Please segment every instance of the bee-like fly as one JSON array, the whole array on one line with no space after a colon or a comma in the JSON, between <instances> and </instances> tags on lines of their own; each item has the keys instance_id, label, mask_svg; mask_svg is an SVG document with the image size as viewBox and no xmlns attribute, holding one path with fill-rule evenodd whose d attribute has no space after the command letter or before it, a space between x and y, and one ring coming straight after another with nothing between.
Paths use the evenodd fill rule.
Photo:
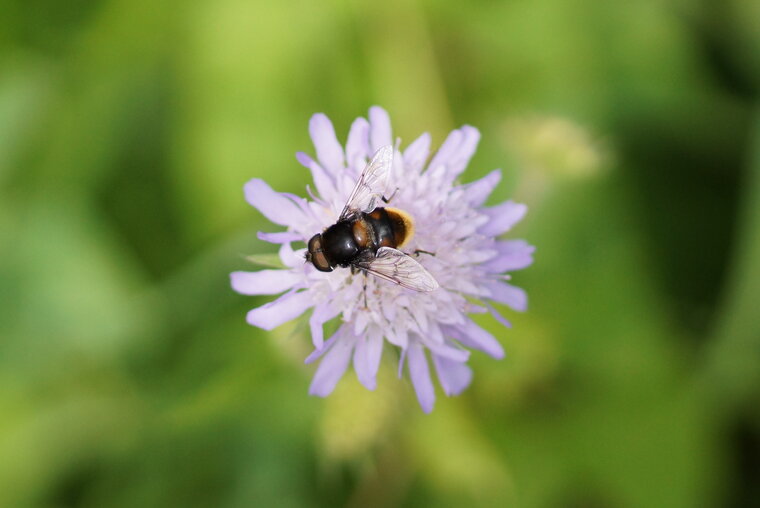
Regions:
<instances>
[{"instance_id":1,"label":"bee-like fly","mask_svg":"<svg viewBox=\"0 0 760 508\"><path fill-rule=\"evenodd\" d=\"M321 271L330 272L336 267L347 267L373 275L410 289L423 292L432 291L440 287L433 276L414 259L400 250L414 236L414 222L409 214L396 208L376 206L379 200L385 200L384 195L391 170L394 150L391 146L384 146L377 151L364 169L336 223L310 239L305 259Z\"/></svg>"}]
</instances>

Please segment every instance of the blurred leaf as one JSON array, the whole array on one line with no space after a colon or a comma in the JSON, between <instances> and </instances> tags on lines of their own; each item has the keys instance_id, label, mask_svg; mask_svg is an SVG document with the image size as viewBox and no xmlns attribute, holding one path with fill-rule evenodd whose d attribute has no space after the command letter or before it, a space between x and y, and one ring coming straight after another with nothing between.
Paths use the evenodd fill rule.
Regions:
<instances>
[{"instance_id":1,"label":"blurred leaf","mask_svg":"<svg viewBox=\"0 0 760 508\"><path fill-rule=\"evenodd\" d=\"M754 407L760 393L760 354L760 322L757 311L757 305L760 300L760 115L756 112L752 143L747 161L748 166L741 207L738 241L734 253L734 260L724 293L720 318L718 319L713 342L708 346L701 380L703 389L711 395L711 402L721 409L720 413Z\"/></svg>"},{"instance_id":2,"label":"blurred leaf","mask_svg":"<svg viewBox=\"0 0 760 508\"><path fill-rule=\"evenodd\" d=\"M0 370L0 506L27 506L643 506L748 505L753 499L751 466L757 434L736 415L753 411L758 392L757 327L760 138L754 134L746 173L740 170L751 103L757 99L757 2L738 0L715 6L700 1L612 3L599 0L482 2L470 9L452 0L366 4L354 2L286 3L240 0L97 0L68 3L0 1ZM297 149L313 154L307 119L318 110L328 114L342 143L354 119L376 102L387 108L404 146L423 131L431 131L436 151L451 127L469 123L481 129L481 143L462 181L472 181L494 167L504 167L504 179L490 199L522 199L531 211L509 236L537 244L536 264L512 277L530 296L530 310L524 315L504 309L514 328L504 329L487 315L476 319L502 342L508 356L501 362L473 352L473 386L458 398L439 397L432 415L420 412L410 381L391 379L397 360L388 348L378 390L369 393L348 374L328 400L307 396L314 365L302 364L311 347L306 317L267 333L245 323L245 312L271 298L239 296L229 288L229 271L255 266L283 268L273 246L255 238L267 220L244 201L241 186L252 177L265 178L275 189L303 194L311 176L292 157ZM734 228L734 204L741 192L741 222ZM712 337L700 364L697 346Z\"/></svg>"},{"instance_id":3,"label":"blurred leaf","mask_svg":"<svg viewBox=\"0 0 760 508\"><path fill-rule=\"evenodd\" d=\"M282 269L286 268L278 254L256 254L252 255L245 256L245 259L253 264L268 268Z\"/></svg>"}]
</instances>

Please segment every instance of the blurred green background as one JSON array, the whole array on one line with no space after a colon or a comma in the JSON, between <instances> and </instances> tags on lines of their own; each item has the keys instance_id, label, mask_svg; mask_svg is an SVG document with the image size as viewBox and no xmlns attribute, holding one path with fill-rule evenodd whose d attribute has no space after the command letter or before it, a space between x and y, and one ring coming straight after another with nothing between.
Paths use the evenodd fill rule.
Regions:
<instances>
[{"instance_id":1,"label":"blurred green background","mask_svg":"<svg viewBox=\"0 0 760 508\"><path fill-rule=\"evenodd\" d=\"M760 78L760 4L754 0L689 0L621 2L594 0L260 2L248 0L0 0L0 506L87 507L180 506L381 506L672 507L760 505ZM367 392L349 372L328 400L306 395L314 367L302 365L311 343L301 321L266 334L245 324L245 311L270 299L239 296L229 289L228 271L251 268L242 255L275 252L254 233L277 230L243 200L242 184L262 176L277 189L303 194L310 175L293 158L297 149L313 153L306 127L312 112L326 112L344 140L351 121L374 104L385 106L404 145L429 130L437 147L450 129L469 123L481 129L483 141L463 179L472 180L499 166L506 174L491 203L512 197L529 205L529 217L510 234L537 245L536 263L512 279L530 293L530 309L506 331L487 320L509 352L503 362L473 354L474 382L464 396L448 399L441 393L430 416L418 409L410 382L394 378L395 358L386 353L377 392Z\"/></svg>"}]
</instances>

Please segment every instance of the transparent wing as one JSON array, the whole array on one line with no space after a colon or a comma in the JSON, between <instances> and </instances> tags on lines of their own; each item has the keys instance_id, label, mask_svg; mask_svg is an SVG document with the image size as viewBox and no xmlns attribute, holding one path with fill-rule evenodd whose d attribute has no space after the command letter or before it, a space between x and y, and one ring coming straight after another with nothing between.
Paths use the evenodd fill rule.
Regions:
<instances>
[{"instance_id":1,"label":"transparent wing","mask_svg":"<svg viewBox=\"0 0 760 508\"><path fill-rule=\"evenodd\" d=\"M383 196L386 190L388 177L392 166L393 154L393 147L389 145L381 148L377 151L364 169L340 215L339 222L359 212L364 212L368 213L375 209L377 201Z\"/></svg>"},{"instance_id":2,"label":"transparent wing","mask_svg":"<svg viewBox=\"0 0 760 508\"><path fill-rule=\"evenodd\" d=\"M388 247L380 247L375 256L356 262L355 266L376 276L415 291L428 292L437 289L439 285L433 276L413 258L398 250Z\"/></svg>"}]
</instances>

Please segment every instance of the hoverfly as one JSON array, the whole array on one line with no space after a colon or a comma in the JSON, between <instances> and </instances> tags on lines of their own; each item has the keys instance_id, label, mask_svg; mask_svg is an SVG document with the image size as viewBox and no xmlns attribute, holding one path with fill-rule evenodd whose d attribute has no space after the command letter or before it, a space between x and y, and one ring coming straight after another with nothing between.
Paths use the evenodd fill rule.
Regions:
<instances>
[{"instance_id":1,"label":"hoverfly","mask_svg":"<svg viewBox=\"0 0 760 508\"><path fill-rule=\"evenodd\" d=\"M398 249L408 243L414 235L414 224L410 214L395 208L377 206L379 200L388 201L383 197L391 170L394 150L391 146L384 146L377 151L363 170L336 223L309 239L306 261L312 263L318 271L330 272L336 267L349 267L354 271L365 272L415 291L428 292L436 289L440 286L433 276L413 258Z\"/></svg>"}]
</instances>

